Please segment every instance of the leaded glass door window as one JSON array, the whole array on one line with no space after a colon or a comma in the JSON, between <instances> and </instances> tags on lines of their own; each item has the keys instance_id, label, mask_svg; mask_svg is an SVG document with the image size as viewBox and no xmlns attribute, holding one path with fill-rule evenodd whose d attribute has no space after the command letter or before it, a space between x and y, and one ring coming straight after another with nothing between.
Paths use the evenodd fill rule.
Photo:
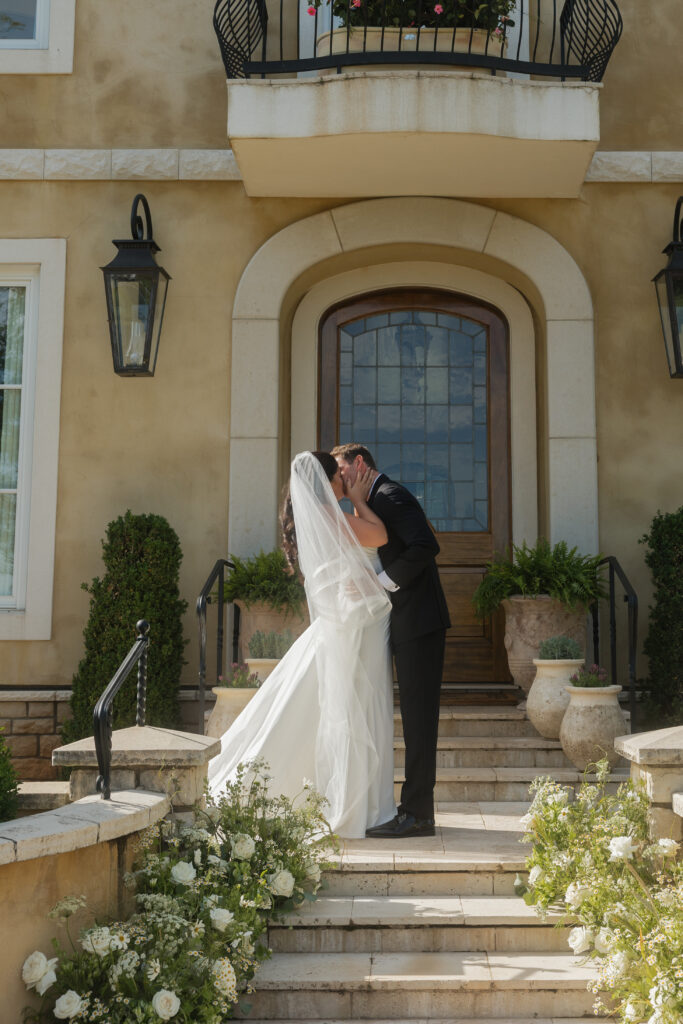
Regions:
<instances>
[{"instance_id":1,"label":"leaded glass door window","mask_svg":"<svg viewBox=\"0 0 683 1024\"><path fill-rule=\"evenodd\" d=\"M369 296L333 311L325 318L321 333L319 445L325 449L351 440L365 444L373 453L381 471L405 485L420 500L442 546L438 564L454 624L447 638L446 679L455 682L484 682L508 680L500 621L479 622L472 612L471 597L489 558L509 545L510 527L507 332L502 317L490 309L444 293L403 291Z\"/></svg>"}]
</instances>

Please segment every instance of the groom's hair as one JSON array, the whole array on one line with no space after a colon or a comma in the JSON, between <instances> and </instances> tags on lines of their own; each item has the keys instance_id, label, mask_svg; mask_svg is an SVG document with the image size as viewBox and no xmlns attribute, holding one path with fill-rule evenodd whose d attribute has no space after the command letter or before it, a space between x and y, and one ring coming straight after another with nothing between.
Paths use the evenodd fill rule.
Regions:
<instances>
[{"instance_id":1,"label":"groom's hair","mask_svg":"<svg viewBox=\"0 0 683 1024\"><path fill-rule=\"evenodd\" d=\"M365 464L372 469L376 471L377 467L374 458L366 447L357 443L346 443L348 444L339 445L332 449L331 453L335 458L342 458L345 462L350 463L359 455L363 457Z\"/></svg>"}]
</instances>

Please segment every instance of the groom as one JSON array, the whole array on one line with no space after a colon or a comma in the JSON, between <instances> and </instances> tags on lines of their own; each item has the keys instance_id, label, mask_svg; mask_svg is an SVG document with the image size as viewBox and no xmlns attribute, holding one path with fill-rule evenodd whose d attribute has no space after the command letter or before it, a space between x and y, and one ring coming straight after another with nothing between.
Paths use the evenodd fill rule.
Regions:
<instances>
[{"instance_id":1,"label":"groom","mask_svg":"<svg viewBox=\"0 0 683 1024\"><path fill-rule=\"evenodd\" d=\"M389 593L392 605L390 624L392 648L395 660L405 745L405 776L398 813L392 820L368 829L365 835L375 838L405 838L434 835L434 789L436 778L436 754L440 703L439 698L444 658L445 633L450 624L446 602L435 561L439 546L419 502L406 488L378 472L373 457L364 446L352 443L335 447L332 452L340 468L345 489L353 485L358 474L369 468L373 475L368 505L385 523L389 540L378 551L383 570L378 577Z\"/></svg>"}]
</instances>

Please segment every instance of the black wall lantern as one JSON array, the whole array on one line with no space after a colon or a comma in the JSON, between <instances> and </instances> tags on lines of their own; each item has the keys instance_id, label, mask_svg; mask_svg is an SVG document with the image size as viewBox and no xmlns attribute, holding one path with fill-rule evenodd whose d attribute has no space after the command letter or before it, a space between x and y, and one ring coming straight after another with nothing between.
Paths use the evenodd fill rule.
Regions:
<instances>
[{"instance_id":1,"label":"black wall lantern","mask_svg":"<svg viewBox=\"0 0 683 1024\"><path fill-rule=\"evenodd\" d=\"M149 206L144 195L138 194L134 199L131 212L131 240L112 240L118 251L114 259L103 269L114 369L116 373L125 376L154 376L168 284L170 277L164 268L157 265L154 255L159 249L152 237L152 224ZM137 211L141 202L145 216L145 225Z\"/></svg>"},{"instance_id":2,"label":"black wall lantern","mask_svg":"<svg viewBox=\"0 0 683 1024\"><path fill-rule=\"evenodd\" d=\"M682 217L683 195L677 201L674 218L673 238L663 251L670 258L667 267L659 272L654 279L662 324L670 375L674 378L683 378L683 238L683 222Z\"/></svg>"}]
</instances>

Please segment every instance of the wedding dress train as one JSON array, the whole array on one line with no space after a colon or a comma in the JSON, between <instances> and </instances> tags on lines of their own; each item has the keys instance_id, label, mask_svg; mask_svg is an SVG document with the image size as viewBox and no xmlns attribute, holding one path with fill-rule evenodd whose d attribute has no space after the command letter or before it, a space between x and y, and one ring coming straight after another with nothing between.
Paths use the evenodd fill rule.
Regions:
<instances>
[{"instance_id":1,"label":"wedding dress train","mask_svg":"<svg viewBox=\"0 0 683 1024\"><path fill-rule=\"evenodd\" d=\"M221 753L209 765L210 792L219 793L241 763L260 756L270 765L272 791L293 797L301 792L304 779L310 779L327 800L326 816L334 831L346 838L364 837L366 828L393 817L396 810L393 792L393 692L389 638L390 603L371 563L377 553L362 548L343 515L320 464L310 453L301 453L292 464L291 491L300 560L312 624L294 644L222 739Z\"/></svg>"}]
</instances>

